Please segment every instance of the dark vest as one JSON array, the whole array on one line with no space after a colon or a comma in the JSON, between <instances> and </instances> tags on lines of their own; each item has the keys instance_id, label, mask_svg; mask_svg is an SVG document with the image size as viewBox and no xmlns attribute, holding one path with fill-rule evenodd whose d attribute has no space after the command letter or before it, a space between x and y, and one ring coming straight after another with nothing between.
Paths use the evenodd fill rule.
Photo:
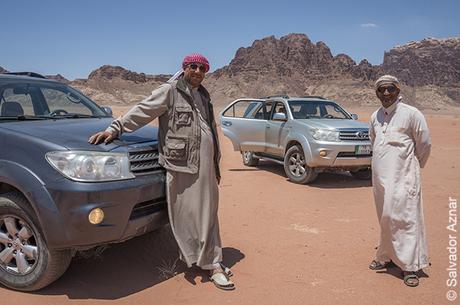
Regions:
<instances>
[{"instance_id":1,"label":"dark vest","mask_svg":"<svg viewBox=\"0 0 460 305\"><path fill-rule=\"evenodd\" d=\"M200 158L200 149L201 137L200 120L192 97L187 91L187 84L183 78L171 83L172 89L172 98L168 107L168 111L159 117L159 140L160 164L168 170L186 173L194 174L198 173ZM216 172L216 176L220 179L220 171L219 167L220 155L219 143L217 133L217 128L214 116L213 107L210 101L210 96L205 87L201 86L197 89L208 112L207 121L213 134L214 146L214 156L213 156ZM209 160L201 160L201 162L209 162Z\"/></svg>"}]
</instances>

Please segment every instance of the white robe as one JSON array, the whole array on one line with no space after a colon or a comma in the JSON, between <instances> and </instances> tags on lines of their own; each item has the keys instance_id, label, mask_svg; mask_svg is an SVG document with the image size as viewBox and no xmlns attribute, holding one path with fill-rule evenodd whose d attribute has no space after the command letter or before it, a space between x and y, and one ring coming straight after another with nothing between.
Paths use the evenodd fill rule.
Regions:
<instances>
[{"instance_id":1,"label":"white robe","mask_svg":"<svg viewBox=\"0 0 460 305\"><path fill-rule=\"evenodd\" d=\"M192 95L194 103L198 110L198 117L200 121L201 133L199 170L197 174L191 174L171 171L167 171L166 191L170 224L175 238L178 244L180 252L180 257L189 267L194 264L205 269L213 269L220 266L219 264L222 260L222 251L218 217L219 192L213 159L214 153L214 138L206 120L209 116L203 101L197 90L187 91ZM123 132L131 132L143 126L166 112L170 103L169 99L173 96L170 92L171 86L165 85L153 91L150 96L132 108L125 114L113 122L107 131L120 133L118 126L122 126Z\"/></svg>"},{"instance_id":2,"label":"white robe","mask_svg":"<svg viewBox=\"0 0 460 305\"><path fill-rule=\"evenodd\" d=\"M382 107L372 114L370 125L370 135L373 146L373 156L372 161L374 198L381 231L379 245L376 255L376 260L382 262L392 261L404 271L417 271L429 265L422 202L420 168L424 167L430 154L431 142L427 125L423 115L418 109L398 101L386 109Z\"/></svg>"},{"instance_id":3,"label":"white robe","mask_svg":"<svg viewBox=\"0 0 460 305\"><path fill-rule=\"evenodd\" d=\"M180 250L180 258L190 267L195 264L203 269L213 269L219 267L222 260L222 249L219 229L218 212L219 193L213 157L214 153L214 141L211 130L205 119L208 115L200 95L195 89L191 93L198 111L198 117L200 121L201 134L199 170L197 174L190 174L167 171L167 184L166 188L168 201L170 225Z\"/></svg>"}]
</instances>

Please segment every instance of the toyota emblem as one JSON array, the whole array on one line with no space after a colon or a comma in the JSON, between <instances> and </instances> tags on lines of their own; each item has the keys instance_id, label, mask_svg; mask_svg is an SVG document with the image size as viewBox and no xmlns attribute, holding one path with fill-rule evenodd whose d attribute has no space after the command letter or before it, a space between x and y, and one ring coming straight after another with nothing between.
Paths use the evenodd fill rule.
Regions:
<instances>
[{"instance_id":1,"label":"toyota emblem","mask_svg":"<svg viewBox=\"0 0 460 305\"><path fill-rule=\"evenodd\" d=\"M367 138L367 134L366 133L362 131L359 131L355 133L355 134L358 140L359 139L365 139Z\"/></svg>"}]
</instances>

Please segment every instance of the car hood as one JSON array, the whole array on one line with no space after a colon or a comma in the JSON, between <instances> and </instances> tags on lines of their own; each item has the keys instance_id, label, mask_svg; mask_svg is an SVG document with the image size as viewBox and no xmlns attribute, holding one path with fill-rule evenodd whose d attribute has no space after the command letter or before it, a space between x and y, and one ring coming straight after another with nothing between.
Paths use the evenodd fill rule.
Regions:
<instances>
[{"instance_id":1,"label":"car hood","mask_svg":"<svg viewBox=\"0 0 460 305\"><path fill-rule=\"evenodd\" d=\"M112 118L87 118L83 119L66 119L50 120L24 121L1 123L0 127L15 132L24 134L63 146L68 149L81 150L101 150L108 151L123 146L146 142L157 141L157 128L150 126L146 126L132 133L123 134L120 138L115 140L111 143L106 145L99 145L95 146L88 143L89 137L94 134L107 128L113 120Z\"/></svg>"},{"instance_id":2,"label":"car hood","mask_svg":"<svg viewBox=\"0 0 460 305\"><path fill-rule=\"evenodd\" d=\"M341 129L360 128L368 129L370 124L354 120L344 119L304 119L302 120L295 120L312 128L333 129L337 129L337 130Z\"/></svg>"}]
</instances>

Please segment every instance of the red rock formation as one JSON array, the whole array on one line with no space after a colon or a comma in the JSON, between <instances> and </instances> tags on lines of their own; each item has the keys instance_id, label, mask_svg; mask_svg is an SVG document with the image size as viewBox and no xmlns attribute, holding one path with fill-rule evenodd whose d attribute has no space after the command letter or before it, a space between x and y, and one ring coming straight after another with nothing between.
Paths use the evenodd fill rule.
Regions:
<instances>
[{"instance_id":1,"label":"red rock formation","mask_svg":"<svg viewBox=\"0 0 460 305\"><path fill-rule=\"evenodd\" d=\"M384 54L383 70L387 73L395 75L410 86L435 85L442 86L455 85L459 85L460 81L460 38L438 39L428 38L418 42L413 42L400 46L394 48Z\"/></svg>"}]
</instances>

